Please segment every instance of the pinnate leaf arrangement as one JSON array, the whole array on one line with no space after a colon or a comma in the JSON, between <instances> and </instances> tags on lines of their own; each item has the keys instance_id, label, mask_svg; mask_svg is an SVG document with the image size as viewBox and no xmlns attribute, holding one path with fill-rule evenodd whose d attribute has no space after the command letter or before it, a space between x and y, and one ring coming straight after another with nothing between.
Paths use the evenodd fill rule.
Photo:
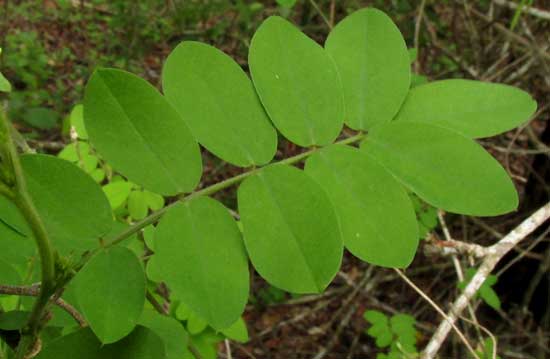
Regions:
<instances>
[{"instance_id":1,"label":"pinnate leaf arrangement","mask_svg":"<svg viewBox=\"0 0 550 359\"><path fill-rule=\"evenodd\" d=\"M272 16L264 21L251 41L248 59L251 79L233 59L211 45L190 41L181 42L167 58L162 75L162 93L140 77L117 69L98 68L87 83L83 107L84 124L92 147L115 171L146 190L169 198L166 206L128 227L114 222L110 204L100 186L90 176L68 161L47 155L29 154L20 156L21 173L12 173L13 154L2 145L1 239L17 250L17 255L0 254L0 264L34 254L25 244L40 235L35 224L28 221L17 193L17 176L25 178L26 188L51 244L55 265L42 275L45 293L47 274L51 280L48 296L66 287L64 298L72 299L90 327L71 331L43 346L38 358L134 358L179 358L181 348L173 342L187 337L175 318L156 315L147 308L145 297L151 282L164 282L170 290L171 302L181 304L217 331L224 331L239 321L249 297L249 260L259 275L274 286L293 293L316 293L324 291L339 270L344 248L362 260L382 267L407 267L413 259L418 245L418 225L409 193L413 193L429 204L450 212L478 216L495 216L515 210L519 202L515 187L503 167L474 140L505 132L529 120L537 106L528 94L514 87L461 79L436 81L411 88L411 68L405 40L391 19L379 10L368 8L349 15L332 30L323 48L282 17ZM203 172L199 144L223 161L244 169L242 174L205 188L197 189ZM125 244L144 229L149 233L148 244L154 251L145 268L140 258ZM226 207L210 195L231 186L237 187L239 224ZM301 154L274 162L279 135L305 149ZM18 284L16 272L8 284ZM39 249L44 269L46 254ZM3 142L10 142L4 130Z\"/></svg>"}]
</instances>

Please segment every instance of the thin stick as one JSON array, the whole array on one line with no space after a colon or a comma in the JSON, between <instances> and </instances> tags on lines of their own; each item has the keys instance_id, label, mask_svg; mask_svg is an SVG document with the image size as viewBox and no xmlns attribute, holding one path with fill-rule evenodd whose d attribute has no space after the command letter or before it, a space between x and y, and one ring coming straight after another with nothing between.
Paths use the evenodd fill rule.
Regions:
<instances>
[{"instance_id":1,"label":"thin stick","mask_svg":"<svg viewBox=\"0 0 550 359\"><path fill-rule=\"evenodd\" d=\"M25 296L31 296L35 297L38 296L40 286L35 285L29 286L20 286L4 285L0 285L0 294L10 295ZM85 319L72 305L60 298L56 299L52 298L51 301L58 306L64 310L75 319L76 322L82 327L86 327L87 323Z\"/></svg>"},{"instance_id":2,"label":"thin stick","mask_svg":"<svg viewBox=\"0 0 550 359\"><path fill-rule=\"evenodd\" d=\"M422 0L422 1L419 7L417 16L416 18L414 36L414 46L417 52L417 57L414 64L416 74L420 71L420 64L418 59L419 49L419 38L421 25L423 17L426 0Z\"/></svg>"},{"instance_id":3,"label":"thin stick","mask_svg":"<svg viewBox=\"0 0 550 359\"><path fill-rule=\"evenodd\" d=\"M429 342L422 354L423 359L433 359L447 337L451 329L455 327L455 323L458 317L467 306L496 265L507 253L547 220L550 216L550 201L526 219L518 226L499 241L490 247L488 253L477 272L461 294L452 305L450 310L441 323Z\"/></svg>"},{"instance_id":4,"label":"thin stick","mask_svg":"<svg viewBox=\"0 0 550 359\"><path fill-rule=\"evenodd\" d=\"M425 300L442 316L447 320L450 319L440 307L426 294L403 273L398 269L394 268L394 271ZM450 325L452 327L468 349L475 359L481 359L479 357L473 348L464 335L455 324L454 322Z\"/></svg>"}]
</instances>

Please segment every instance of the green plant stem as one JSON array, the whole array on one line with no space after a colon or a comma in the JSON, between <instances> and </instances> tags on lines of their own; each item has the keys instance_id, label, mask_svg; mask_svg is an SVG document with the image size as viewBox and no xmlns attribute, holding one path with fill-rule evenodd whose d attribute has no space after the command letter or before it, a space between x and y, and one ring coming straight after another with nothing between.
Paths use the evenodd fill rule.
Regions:
<instances>
[{"instance_id":1,"label":"green plant stem","mask_svg":"<svg viewBox=\"0 0 550 359\"><path fill-rule=\"evenodd\" d=\"M4 165L9 165L14 179L14 183L11 191L13 195L12 199L31 228L39 253L41 264L41 284L40 291L35 302L26 325L22 330L20 342L18 346L15 359L23 359L29 350L33 347L41 328L44 311L49 302L51 296L55 291L55 265L54 252L46 230L41 218L32 201L27 189L26 183L23 172L15 146L10 135L2 137L3 141L2 146ZM1 130L4 134L10 134L10 128L7 120L4 114L0 110L0 122Z\"/></svg>"},{"instance_id":2,"label":"green plant stem","mask_svg":"<svg viewBox=\"0 0 550 359\"><path fill-rule=\"evenodd\" d=\"M177 201L167 206L152 214L128 228L115 237L109 242L105 244L103 248L107 248L117 244L146 227L158 221L168 210L176 205L180 202L184 202L197 197L211 195L219 191L239 183L248 177L261 171L261 168L256 168L249 171L227 179L186 196L180 196ZM284 164L288 165L300 162L315 153L321 150L321 148L313 148L313 149L277 162L275 164ZM351 144L360 141L365 137L365 133L360 133L335 143L342 145ZM97 249L88 255L85 260L97 252L102 249Z\"/></svg>"}]
</instances>

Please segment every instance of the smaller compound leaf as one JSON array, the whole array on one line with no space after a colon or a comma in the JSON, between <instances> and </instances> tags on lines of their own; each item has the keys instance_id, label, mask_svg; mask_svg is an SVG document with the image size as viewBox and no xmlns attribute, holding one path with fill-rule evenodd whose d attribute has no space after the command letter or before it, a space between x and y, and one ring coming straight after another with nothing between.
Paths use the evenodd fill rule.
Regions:
<instances>
[{"instance_id":1,"label":"smaller compound leaf","mask_svg":"<svg viewBox=\"0 0 550 359\"><path fill-rule=\"evenodd\" d=\"M255 87L263 104L273 123L287 139L301 146L324 145L331 143L339 134L343 124L344 112L341 83L334 63L322 47L309 38L293 25L281 17L272 16L263 22L252 38L249 54L249 65Z\"/></svg>"},{"instance_id":2,"label":"smaller compound leaf","mask_svg":"<svg viewBox=\"0 0 550 359\"><path fill-rule=\"evenodd\" d=\"M500 310L501 308L501 301L494 289L492 288L488 285L483 285L479 290L479 295L485 302L486 303L494 309L496 310Z\"/></svg>"},{"instance_id":3,"label":"smaller compound leaf","mask_svg":"<svg viewBox=\"0 0 550 359\"><path fill-rule=\"evenodd\" d=\"M274 156L277 144L277 135L268 118L256 94L251 81L239 65L229 56L212 46L198 42L183 41L168 57L163 70L163 88L166 96L180 113L187 124L200 143L218 157L235 165L243 167L268 163Z\"/></svg>"},{"instance_id":4,"label":"smaller compound leaf","mask_svg":"<svg viewBox=\"0 0 550 359\"><path fill-rule=\"evenodd\" d=\"M143 194L147 203L147 205L151 210L155 211L159 210L164 207L165 203L164 199L161 195L145 190L144 189Z\"/></svg>"},{"instance_id":5,"label":"smaller compound leaf","mask_svg":"<svg viewBox=\"0 0 550 359\"><path fill-rule=\"evenodd\" d=\"M414 317L410 315L399 313L401 314L396 314L391 317L390 322L392 330L398 336L410 334L414 334L416 331L414 327L416 321Z\"/></svg>"},{"instance_id":6,"label":"smaller compound leaf","mask_svg":"<svg viewBox=\"0 0 550 359\"><path fill-rule=\"evenodd\" d=\"M178 112L171 105L154 87L144 80L124 71L112 69L99 69L94 72L86 87L84 103L84 117L86 129L93 145L106 161L130 180L154 192L169 195L192 191L200 179L202 166L199 148L190 131Z\"/></svg>"},{"instance_id":7,"label":"smaller compound leaf","mask_svg":"<svg viewBox=\"0 0 550 359\"><path fill-rule=\"evenodd\" d=\"M427 203L450 212L478 216L495 216L515 210L518 204L518 196L513 183L507 173L493 157L474 141L454 131L428 124L409 121L395 121L372 129L367 140L362 143L361 149L371 156Z\"/></svg>"},{"instance_id":8,"label":"smaller compound leaf","mask_svg":"<svg viewBox=\"0 0 550 359\"><path fill-rule=\"evenodd\" d=\"M346 124L355 130L367 130L379 123L389 122L398 111L409 89L410 83L410 57L404 40L398 28L386 14L374 8L367 8L355 12L344 19L334 27L327 39L325 46L326 50L335 61L343 86L346 114Z\"/></svg>"},{"instance_id":9,"label":"smaller compound leaf","mask_svg":"<svg viewBox=\"0 0 550 359\"><path fill-rule=\"evenodd\" d=\"M92 248L97 245L97 239L109 231L112 225L112 212L107 199L98 184L88 175L72 163L52 156L32 154L21 156L21 164L26 177L27 187L35 205L56 248L65 254L71 251L82 251Z\"/></svg>"},{"instance_id":10,"label":"smaller compound leaf","mask_svg":"<svg viewBox=\"0 0 550 359\"><path fill-rule=\"evenodd\" d=\"M153 310L144 310L140 319L139 324L150 329L160 337L164 343L164 346L167 359L180 359L185 355L189 337L182 324L175 319L174 318L162 315Z\"/></svg>"},{"instance_id":11,"label":"smaller compound leaf","mask_svg":"<svg viewBox=\"0 0 550 359\"><path fill-rule=\"evenodd\" d=\"M339 269L343 252L342 241L337 219L332 204L324 191L312 178L302 171L294 167L283 165L271 165L264 168L257 174L246 179L241 185L238 191L238 204L243 226L246 247L252 262L259 274L272 284L291 293L318 293L326 288Z\"/></svg>"},{"instance_id":12,"label":"smaller compound leaf","mask_svg":"<svg viewBox=\"0 0 550 359\"><path fill-rule=\"evenodd\" d=\"M536 110L537 104L529 94L517 88L507 85L460 79L451 79L428 83L414 88L410 91L396 118L397 121L409 121L420 122L437 125L451 129L473 138L489 137L512 129L529 120Z\"/></svg>"},{"instance_id":13,"label":"smaller compound leaf","mask_svg":"<svg viewBox=\"0 0 550 359\"><path fill-rule=\"evenodd\" d=\"M112 209L115 210L122 206L128 198L133 188L133 184L125 181L119 181L115 182L112 182L102 187L105 194L110 204Z\"/></svg>"},{"instance_id":14,"label":"smaller compound leaf","mask_svg":"<svg viewBox=\"0 0 550 359\"><path fill-rule=\"evenodd\" d=\"M373 264L389 267L405 267L412 261L418 244L418 227L414 210L408 195L402 186L396 179L374 160L357 149L348 146L332 145L322 150L306 161L305 172L315 179L327 193L336 210L345 246L353 254L361 259Z\"/></svg>"},{"instance_id":15,"label":"smaller compound leaf","mask_svg":"<svg viewBox=\"0 0 550 359\"><path fill-rule=\"evenodd\" d=\"M155 257L164 279L172 291L173 295L215 328L220 329L232 324L241 316L248 298L249 286L248 263L240 231L228 210L222 204L208 197L200 197L174 206L163 216L155 231Z\"/></svg>"},{"instance_id":16,"label":"smaller compound leaf","mask_svg":"<svg viewBox=\"0 0 550 359\"><path fill-rule=\"evenodd\" d=\"M135 220L140 220L146 217L148 213L148 201L146 196L143 191L138 190L132 191L128 197L128 210L131 217Z\"/></svg>"},{"instance_id":17,"label":"smaller compound leaf","mask_svg":"<svg viewBox=\"0 0 550 359\"><path fill-rule=\"evenodd\" d=\"M145 299L145 276L139 260L133 252L123 247L116 246L102 251L93 257L77 275L74 280L76 296L82 312L94 332L103 344L112 343L119 340L130 333L135 327L142 312Z\"/></svg>"}]
</instances>

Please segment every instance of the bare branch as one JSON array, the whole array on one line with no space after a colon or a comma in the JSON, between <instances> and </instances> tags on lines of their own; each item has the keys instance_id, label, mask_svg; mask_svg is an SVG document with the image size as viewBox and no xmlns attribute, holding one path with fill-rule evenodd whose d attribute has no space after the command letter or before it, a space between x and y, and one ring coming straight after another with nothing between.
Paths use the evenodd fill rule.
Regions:
<instances>
[{"instance_id":1,"label":"bare branch","mask_svg":"<svg viewBox=\"0 0 550 359\"><path fill-rule=\"evenodd\" d=\"M441 323L429 342L422 354L422 359L430 359L434 358L453 327L458 317L466 307L499 261L513 248L547 220L550 216L550 203L548 203L538 210L525 220L518 226L499 241L490 247L488 247L488 252L480 267L472 279L468 284L460 296L456 299L446 317Z\"/></svg>"},{"instance_id":2,"label":"bare branch","mask_svg":"<svg viewBox=\"0 0 550 359\"><path fill-rule=\"evenodd\" d=\"M12 295L23 296L31 296L35 297L39 295L40 285L22 286L0 285L0 294ZM76 322L82 327L86 327L87 323L83 316L75 309L72 305L60 298L52 298L51 301L64 310L75 319Z\"/></svg>"}]
</instances>

